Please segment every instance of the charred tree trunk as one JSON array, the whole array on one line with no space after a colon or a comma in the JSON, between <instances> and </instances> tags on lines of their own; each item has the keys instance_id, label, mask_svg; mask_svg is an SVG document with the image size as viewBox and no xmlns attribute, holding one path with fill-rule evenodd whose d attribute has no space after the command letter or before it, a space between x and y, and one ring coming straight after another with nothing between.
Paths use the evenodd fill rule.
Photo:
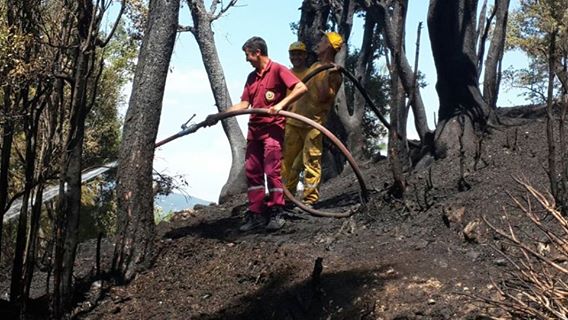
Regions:
<instances>
[{"instance_id":1,"label":"charred tree trunk","mask_svg":"<svg viewBox=\"0 0 568 320\"><path fill-rule=\"evenodd\" d=\"M54 273L54 295L53 306L54 314L61 315L70 307L73 295L73 274L76 251L78 240L78 231L81 203L81 163L83 146L85 123L87 113L86 96L87 80L93 54L92 47L81 47L77 55L77 63L73 79L74 83L72 93L68 135L65 142L60 167L60 177L58 209L56 227L58 229L56 243ZM79 9L91 13L92 8L88 6ZM88 30L89 24L80 26L79 29L84 28Z\"/></svg>"},{"instance_id":2,"label":"charred tree trunk","mask_svg":"<svg viewBox=\"0 0 568 320\"><path fill-rule=\"evenodd\" d=\"M165 84L178 26L179 0L151 0L149 4L149 16L134 78L132 92L125 120L119 156L117 193L118 197L118 228L112 267L122 281L130 281L136 273L150 266L154 256L154 243L155 230L153 213L152 166L154 155L154 145L158 129Z\"/></svg>"},{"instance_id":3,"label":"charred tree trunk","mask_svg":"<svg viewBox=\"0 0 568 320\"><path fill-rule=\"evenodd\" d=\"M3 221L4 215L7 209L9 178L9 170L14 130L14 126L12 114L12 91L10 86L6 86L3 91L3 110L4 117L2 125L2 144L0 154L0 221ZM0 225L0 262L3 257L1 256L2 248L3 222Z\"/></svg>"},{"instance_id":4,"label":"charred tree trunk","mask_svg":"<svg viewBox=\"0 0 568 320\"><path fill-rule=\"evenodd\" d=\"M436 87L440 101L438 121L435 136L436 157L452 156L462 154L459 150L466 150L468 154L474 152L476 147L476 131L485 129L490 111L488 106L483 99L478 87L476 43L476 20L477 0L459 0L453 1L431 0L428 15L428 25L432 50L438 77ZM463 117L463 121L459 121L460 117Z\"/></svg>"},{"instance_id":5,"label":"charred tree trunk","mask_svg":"<svg viewBox=\"0 0 568 320\"><path fill-rule=\"evenodd\" d=\"M15 97L15 91L10 84L3 86L3 106L2 110L3 114L2 125L2 137L0 140L2 144L0 156L0 218L2 222L8 204L9 171L14 132L14 127L15 123L14 118L17 109L16 106L18 102ZM16 23L23 20L18 15L18 10L16 3L12 2L7 4L5 15L6 20L11 33L18 29ZM0 263L1 261L3 230L3 222L0 225ZM12 65L5 66L6 70L13 69ZM8 74L2 74L3 77Z\"/></svg>"},{"instance_id":6,"label":"charred tree trunk","mask_svg":"<svg viewBox=\"0 0 568 320\"><path fill-rule=\"evenodd\" d=\"M33 196L33 191L36 184L36 162L39 118L42 111L37 98L43 91L39 85L43 82L38 79L29 79L19 83L18 89L14 91L14 107L20 110L23 117L23 130L25 139L24 168L24 188L22 198L22 206L19 215L13 264L10 292L10 300L20 306L23 314L27 297L25 287L25 270L30 268L27 257L35 254L35 248L30 247L28 235L34 231L29 228L28 221L28 211L29 201ZM18 7L12 7L10 11L17 14L10 17L15 24L12 29L27 35L37 35L34 28L37 18L38 3L34 1L25 1ZM27 45L21 58L23 63L30 63L37 51L36 45Z\"/></svg>"},{"instance_id":7,"label":"charred tree trunk","mask_svg":"<svg viewBox=\"0 0 568 320\"><path fill-rule=\"evenodd\" d=\"M327 30L327 24L330 13L330 7L329 0L303 0L301 8L301 14L298 32L298 39L304 42L308 49L308 65L311 65L317 58L314 52L315 47L321 38L321 32Z\"/></svg>"},{"instance_id":8,"label":"charred tree trunk","mask_svg":"<svg viewBox=\"0 0 568 320\"><path fill-rule=\"evenodd\" d=\"M492 11L490 18L486 18L487 10L487 0L484 0L480 13L478 21L477 33L476 40L477 53L478 59L477 58L478 79L480 76L481 70L483 67L483 58L485 53L485 49L486 41L488 36L495 10Z\"/></svg>"},{"instance_id":9,"label":"charred tree trunk","mask_svg":"<svg viewBox=\"0 0 568 320\"><path fill-rule=\"evenodd\" d=\"M73 274L78 237L78 231L81 203L81 182L82 156L85 125L85 119L88 113L87 100L87 88L89 75L94 59L94 39L92 33L96 23L94 19L95 9L90 0L76 2L73 12L76 14L76 43L74 55L76 59L73 74L73 84L71 95L67 134L62 148L63 152L60 162L59 193L57 208L54 268L54 293L52 303L53 317L61 316L70 308L74 294L73 287Z\"/></svg>"},{"instance_id":10,"label":"charred tree trunk","mask_svg":"<svg viewBox=\"0 0 568 320\"><path fill-rule=\"evenodd\" d=\"M35 139L34 135L38 132L34 132L32 123L33 123L32 115L25 116L24 125L26 142L25 147L25 159L26 161L24 169L24 191L22 197L22 204L18 220L14 257L11 276L10 297L10 301L22 307L24 302L23 291L23 273L26 244L26 236L28 232L28 206L34 184L33 177L34 175ZM27 98L29 91L27 87L21 90L22 103L21 108L33 114L34 111L30 109L30 104Z\"/></svg>"},{"instance_id":11,"label":"charred tree trunk","mask_svg":"<svg viewBox=\"0 0 568 320\"><path fill-rule=\"evenodd\" d=\"M501 77L502 62L504 51L507 24L508 20L508 11L510 0L496 0L494 9L496 18L495 25L492 36L489 49L485 63L485 70L483 88L483 96L486 103L494 110L497 106L497 100L499 92Z\"/></svg>"},{"instance_id":12,"label":"charred tree trunk","mask_svg":"<svg viewBox=\"0 0 568 320\"><path fill-rule=\"evenodd\" d=\"M328 27L328 21L333 18L338 19L341 15L341 10L335 12L339 16L331 17L332 5L330 0L304 0L301 9L301 15L298 32L298 39L304 42L308 49L308 64L315 62L317 58L314 52L315 47L322 37L322 32L327 31ZM324 145L322 157L322 165L323 181L336 176L343 171L344 157L333 148L329 148L330 144L324 137ZM335 108L332 108L328 117L326 125L331 131L344 142L346 131L342 122L336 113ZM342 105L345 104L345 97L341 88L336 97L336 104L340 110ZM336 4L336 6L343 7L350 4L352 1L346 1L342 4ZM343 65L338 59L341 54L336 55L336 62ZM342 33L345 42L347 42L346 34ZM342 27L347 27L344 23Z\"/></svg>"},{"instance_id":13,"label":"charred tree trunk","mask_svg":"<svg viewBox=\"0 0 568 320\"><path fill-rule=\"evenodd\" d=\"M215 45L214 35L211 26L215 12L207 12L202 0L190 0L189 5L193 21L193 26L191 30L199 46L202 58L209 80L218 110L220 112L224 111L232 105L224 75ZM232 162L228 179L221 191L219 199L219 203L223 203L231 196L246 192L247 188L244 166L244 162L246 147L246 142L235 117L231 117L222 121L223 128L231 146Z\"/></svg>"}]
</instances>

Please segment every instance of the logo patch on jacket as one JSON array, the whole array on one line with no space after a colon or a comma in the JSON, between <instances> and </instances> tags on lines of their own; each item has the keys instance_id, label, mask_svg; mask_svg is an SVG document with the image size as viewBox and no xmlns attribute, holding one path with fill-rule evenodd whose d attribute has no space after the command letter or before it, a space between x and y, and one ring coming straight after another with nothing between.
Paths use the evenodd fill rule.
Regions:
<instances>
[{"instance_id":1,"label":"logo patch on jacket","mask_svg":"<svg viewBox=\"0 0 568 320\"><path fill-rule=\"evenodd\" d=\"M269 102L273 101L275 98L275 93L271 91L266 91L265 96L266 100Z\"/></svg>"}]
</instances>

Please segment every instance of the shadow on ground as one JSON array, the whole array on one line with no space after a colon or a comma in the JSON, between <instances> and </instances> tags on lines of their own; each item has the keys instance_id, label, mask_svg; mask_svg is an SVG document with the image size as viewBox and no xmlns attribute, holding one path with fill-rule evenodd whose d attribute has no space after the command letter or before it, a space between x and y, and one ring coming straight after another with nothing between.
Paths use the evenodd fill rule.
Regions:
<instances>
[{"instance_id":1,"label":"shadow on ground","mask_svg":"<svg viewBox=\"0 0 568 320\"><path fill-rule=\"evenodd\" d=\"M374 303L365 297L365 292L371 289L376 290L381 290L385 283L390 280L396 279L396 275L389 275L388 271L390 267L386 266L371 270L353 270L317 275L317 262L312 277L300 283L287 287L291 275L283 273L275 276L266 283L264 287L253 294L245 296L232 303L228 307L213 314L192 315L193 319L205 320L224 319L364 319L374 311Z\"/></svg>"}]
</instances>

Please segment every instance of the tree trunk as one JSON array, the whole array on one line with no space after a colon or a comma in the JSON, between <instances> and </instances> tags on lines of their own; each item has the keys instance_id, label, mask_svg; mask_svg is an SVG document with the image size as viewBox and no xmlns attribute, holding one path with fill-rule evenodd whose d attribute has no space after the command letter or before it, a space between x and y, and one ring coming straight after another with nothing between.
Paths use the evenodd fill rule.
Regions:
<instances>
[{"instance_id":1,"label":"tree trunk","mask_svg":"<svg viewBox=\"0 0 568 320\"><path fill-rule=\"evenodd\" d=\"M314 48L320 40L322 35L321 32L327 30L327 24L330 12L329 0L303 0L301 8L301 14L298 32L298 39L304 42L308 50L308 57L307 62L310 66L317 58L314 52Z\"/></svg>"},{"instance_id":2,"label":"tree trunk","mask_svg":"<svg viewBox=\"0 0 568 320\"><path fill-rule=\"evenodd\" d=\"M194 25L192 31L199 46L202 58L209 80L218 110L222 112L232 105L224 75L215 45L214 36L211 26L212 21L211 14L207 12L202 0L194 0L189 2ZM246 192L247 186L244 165L246 146L246 142L235 117L222 120L223 128L231 146L232 162L227 182L224 184L219 197L219 203L223 203L231 196Z\"/></svg>"},{"instance_id":3,"label":"tree trunk","mask_svg":"<svg viewBox=\"0 0 568 320\"><path fill-rule=\"evenodd\" d=\"M25 139L25 158L26 162L24 168L24 191L22 197L22 204L18 220L13 264L11 276L10 301L20 306L24 305L23 289L24 285L23 276L24 261L26 245L26 237L28 230L28 206L33 186L35 148L34 143L33 121L32 116L28 114L24 119ZM28 88L21 88L22 103L21 108L28 111L33 114L29 101L27 98L29 92Z\"/></svg>"},{"instance_id":4,"label":"tree trunk","mask_svg":"<svg viewBox=\"0 0 568 320\"><path fill-rule=\"evenodd\" d=\"M483 57L485 53L485 47L486 41L491 23L493 15L491 15L491 18L486 21L487 7L487 0L484 0L480 13L478 21L477 33L476 40L477 54L478 58L477 60L478 78L479 78L481 70L483 66ZM495 11L493 9L493 14Z\"/></svg>"},{"instance_id":5,"label":"tree trunk","mask_svg":"<svg viewBox=\"0 0 568 320\"><path fill-rule=\"evenodd\" d=\"M79 16L89 17L89 21L79 19L78 33L81 38L77 50L77 59L73 78L74 82L71 99L69 127L60 166L60 181L58 211L58 217L56 225L59 229L57 233L56 244L54 274L54 298L53 305L54 315L62 315L71 305L73 295L73 274L78 237L78 231L81 203L81 181L82 157L85 123L87 112L87 88L89 71L94 53L92 45L86 43L91 23L90 19L93 8L89 1L84 1L85 6L80 5L78 9Z\"/></svg>"},{"instance_id":6,"label":"tree trunk","mask_svg":"<svg viewBox=\"0 0 568 320\"><path fill-rule=\"evenodd\" d=\"M398 10L399 13L404 13L404 18L398 18L392 17L390 11L383 5L378 5L378 9L379 21L381 25L386 44L393 57L393 62L397 70L397 72L405 91L412 100L411 104L414 116L415 126L420 139L424 144L426 137L430 132L427 122L427 118L424 105L419 88L415 84L416 75L414 73L406 55L406 51L403 46L398 44L405 39L400 39L401 25L405 23L405 11ZM399 120L406 122L407 114L404 118ZM396 19L403 19L398 23L396 23Z\"/></svg>"},{"instance_id":7,"label":"tree trunk","mask_svg":"<svg viewBox=\"0 0 568 320\"><path fill-rule=\"evenodd\" d=\"M347 143L351 153L355 159L361 159L364 155L364 146L365 144L362 125L366 102L362 95L357 90L354 94L354 100L351 112L346 106L338 109L337 113L345 129L347 136ZM363 87L366 87L368 77L368 71L374 58L374 51L375 47L373 43L376 20L368 13L365 17L364 30L361 47L355 68L354 75L360 82Z\"/></svg>"},{"instance_id":8,"label":"tree trunk","mask_svg":"<svg viewBox=\"0 0 568 320\"><path fill-rule=\"evenodd\" d=\"M0 221L3 221L4 215L7 209L9 178L9 169L13 138L13 129L12 106L12 91L10 86L5 86L3 92L3 112L5 116L3 125L2 126L2 143L0 157ZM3 223L0 223L0 262L1 258L2 247Z\"/></svg>"},{"instance_id":9,"label":"tree trunk","mask_svg":"<svg viewBox=\"0 0 568 320\"><path fill-rule=\"evenodd\" d=\"M122 140L120 148L117 179L118 211L118 228L112 267L124 282L131 280L136 272L150 266L154 256L154 243L155 229L153 213L152 166L154 155L154 146L158 129L165 84L178 26L179 0L151 0L149 4L149 15L144 37L140 51L138 64L135 73L132 92L124 124Z\"/></svg>"},{"instance_id":10,"label":"tree trunk","mask_svg":"<svg viewBox=\"0 0 568 320\"><path fill-rule=\"evenodd\" d=\"M497 106L497 101L501 78L501 71L505 42L508 17L508 11L510 0L496 0L495 2L496 20L485 65L485 70L483 88L483 98L490 108L495 109Z\"/></svg>"},{"instance_id":11,"label":"tree trunk","mask_svg":"<svg viewBox=\"0 0 568 320\"><path fill-rule=\"evenodd\" d=\"M350 150L358 148L349 144L348 139L352 142L356 144L358 143L355 135L358 130L362 141L362 130L358 129L350 132L347 128L348 124L343 121L345 120L349 121L352 113L347 103L345 88L342 84L337 92L335 102L336 107L331 109L326 125L329 128L334 128L333 132L345 143ZM347 0L343 1L335 1L334 6L336 10L333 15L328 16L338 25L338 31L342 36L345 43L339 52L335 55L335 63L339 65L345 66L347 57L348 45L353 23L353 18L355 11L355 4L353 0ZM343 171L345 163L345 159L339 150L335 148L327 148L324 152L328 155L322 159L322 172L329 171L324 176L330 178L334 177ZM313 30L313 36L319 42L322 36L321 30ZM349 134L352 138L347 138ZM364 105L359 107L363 109ZM344 116L349 114L349 117Z\"/></svg>"},{"instance_id":12,"label":"tree trunk","mask_svg":"<svg viewBox=\"0 0 568 320\"><path fill-rule=\"evenodd\" d=\"M432 50L438 77L436 87L440 101L438 126L436 129L435 138L436 156L441 157L460 154L461 149L474 152L476 145L475 129L484 129L490 112L488 106L483 99L478 86L476 46L476 18L477 0L459 0L453 1L431 0L428 13L428 25ZM463 120L459 120L461 115Z\"/></svg>"},{"instance_id":13,"label":"tree trunk","mask_svg":"<svg viewBox=\"0 0 568 320\"><path fill-rule=\"evenodd\" d=\"M301 15L298 32L298 39L304 42L308 49L308 64L315 62L317 58L314 52L315 47L320 40L323 34L322 32L328 30L328 20L330 19L331 7L329 0L304 0L301 9ZM333 148L329 148L330 144L324 137L324 145L322 157L322 181L335 177L343 170L344 157ZM344 134L346 131L342 122L336 113L335 108L332 108L326 122L326 127L332 131L340 140L344 141ZM336 97L336 103L338 110L346 105L343 88L342 86ZM341 51L336 57L336 62L343 66L346 54L345 47L342 49L343 55L340 59ZM348 39L348 35L342 33L345 43ZM342 6L349 5L350 1L345 1ZM345 28L347 24L341 24Z\"/></svg>"}]
</instances>

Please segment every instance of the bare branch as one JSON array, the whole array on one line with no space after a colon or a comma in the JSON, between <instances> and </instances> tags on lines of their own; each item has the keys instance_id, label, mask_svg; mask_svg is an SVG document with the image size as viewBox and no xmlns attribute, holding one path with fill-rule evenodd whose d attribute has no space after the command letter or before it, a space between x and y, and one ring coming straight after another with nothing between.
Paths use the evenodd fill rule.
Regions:
<instances>
[{"instance_id":1,"label":"bare branch","mask_svg":"<svg viewBox=\"0 0 568 320\"><path fill-rule=\"evenodd\" d=\"M230 8L234 6L235 6L238 1L239 0L230 0L229 4L227 4L227 6L221 8L221 10L216 15L215 12L217 3L220 2L222 6L222 1L218 0L214 0L212 3L210 12L213 16L212 15L211 21L213 21L219 18Z\"/></svg>"},{"instance_id":2,"label":"bare branch","mask_svg":"<svg viewBox=\"0 0 568 320\"><path fill-rule=\"evenodd\" d=\"M193 34L195 34L195 28L192 26L185 26L179 25L178 28L177 32L189 32Z\"/></svg>"},{"instance_id":3,"label":"bare branch","mask_svg":"<svg viewBox=\"0 0 568 320\"><path fill-rule=\"evenodd\" d=\"M123 13L125 9L126 1L127 0L122 0L120 5L120 9L118 15L111 31L108 35L106 39L98 46L103 47L104 47L107 45L114 34L118 26L121 19Z\"/></svg>"}]
</instances>

